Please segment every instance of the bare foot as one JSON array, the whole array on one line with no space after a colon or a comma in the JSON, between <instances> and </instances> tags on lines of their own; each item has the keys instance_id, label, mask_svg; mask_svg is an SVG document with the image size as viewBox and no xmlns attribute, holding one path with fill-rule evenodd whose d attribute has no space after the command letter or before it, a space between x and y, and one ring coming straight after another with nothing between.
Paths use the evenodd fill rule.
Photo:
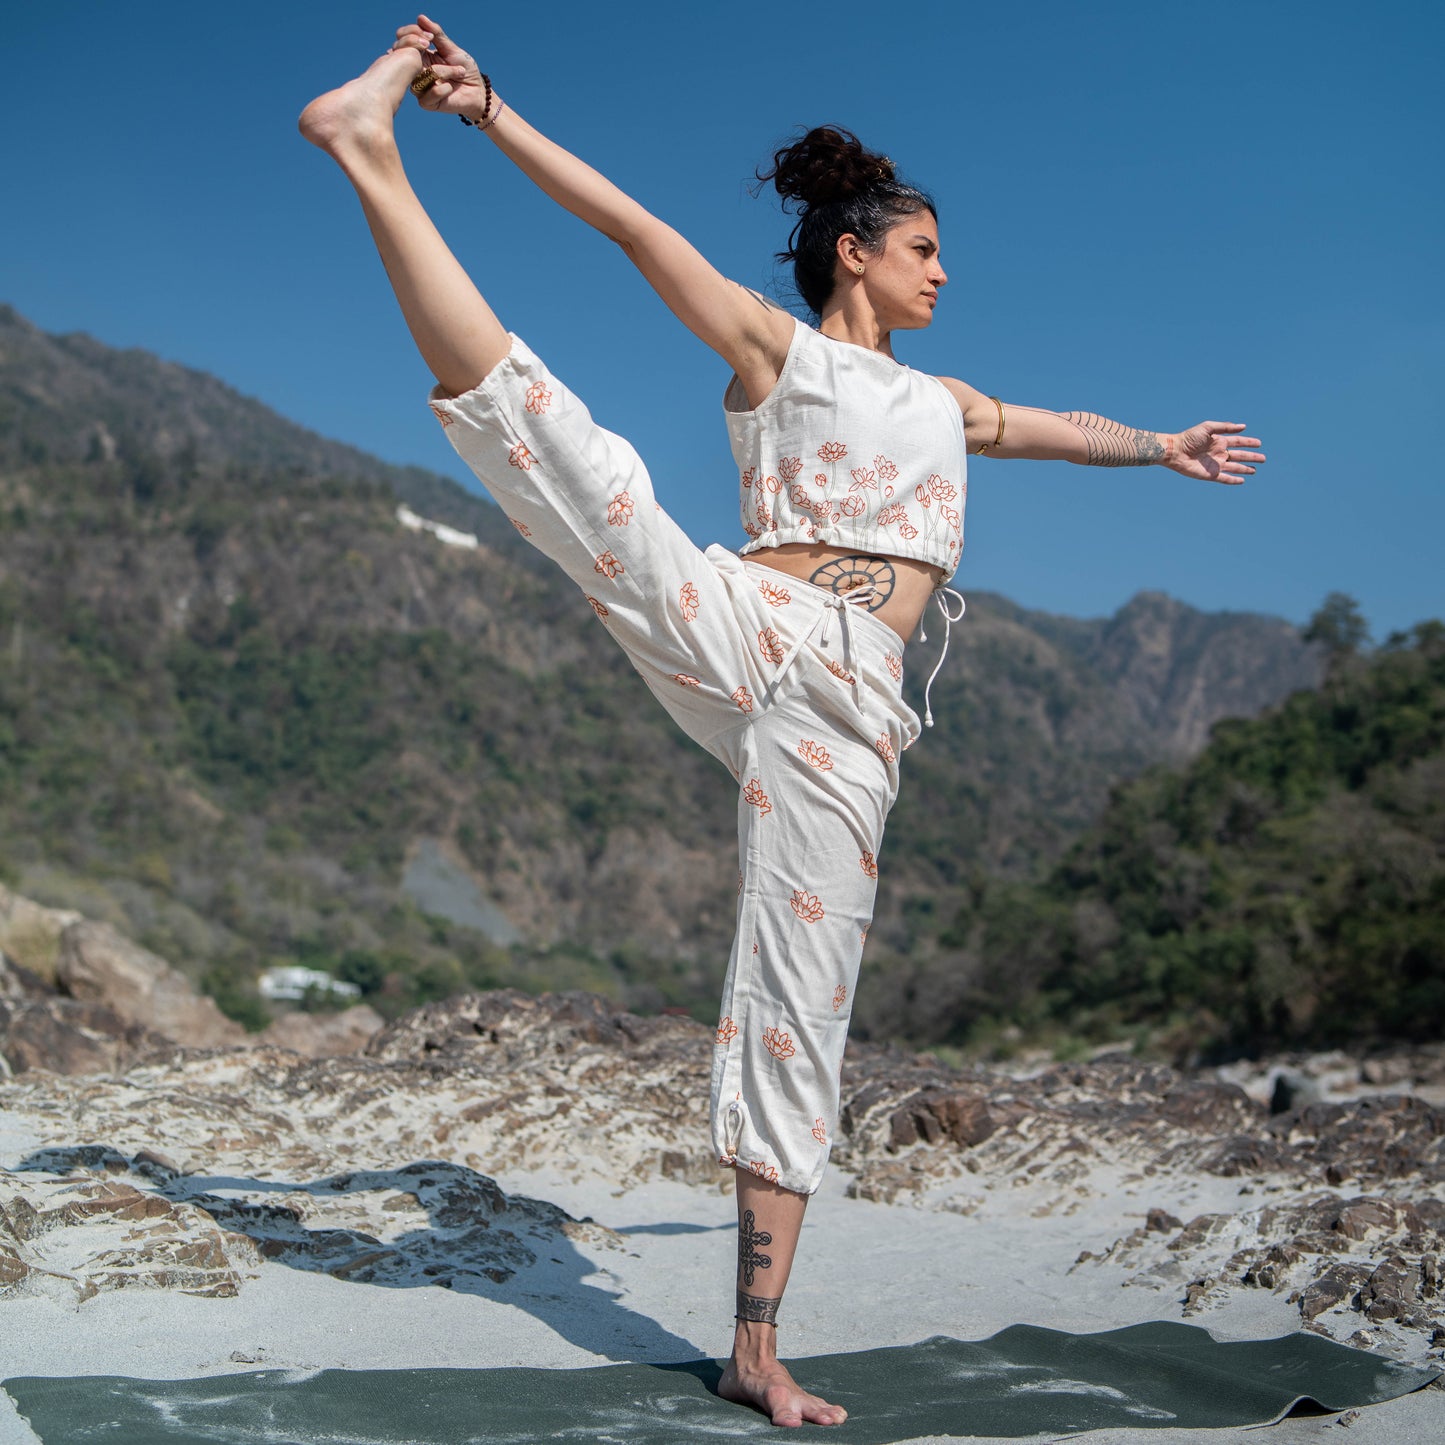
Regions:
<instances>
[{"instance_id":1,"label":"bare foot","mask_svg":"<svg viewBox=\"0 0 1445 1445\"><path fill-rule=\"evenodd\" d=\"M389 51L373 63L362 75L312 101L301 114L298 123L302 136L341 162L392 142L392 118L407 95L409 84L426 65L419 51L413 47Z\"/></svg>"},{"instance_id":2,"label":"bare foot","mask_svg":"<svg viewBox=\"0 0 1445 1445\"><path fill-rule=\"evenodd\" d=\"M847 1411L801 1389L784 1366L776 1360L761 1360L752 1365L741 1365L735 1356L729 1362L719 1382L718 1391L722 1398L754 1407L769 1417L775 1426L800 1426L805 1422L825 1425L842 1424L847 1418Z\"/></svg>"}]
</instances>

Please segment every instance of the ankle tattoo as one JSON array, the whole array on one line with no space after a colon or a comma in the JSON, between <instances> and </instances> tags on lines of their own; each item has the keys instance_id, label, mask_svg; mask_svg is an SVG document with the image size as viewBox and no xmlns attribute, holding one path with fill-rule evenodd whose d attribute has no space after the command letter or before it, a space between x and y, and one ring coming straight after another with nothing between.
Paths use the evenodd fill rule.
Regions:
<instances>
[{"instance_id":1,"label":"ankle tattoo","mask_svg":"<svg viewBox=\"0 0 1445 1445\"><path fill-rule=\"evenodd\" d=\"M737 1293L737 1312L735 1316L737 1320L777 1325L777 1314L780 1300L775 1298L766 1298L750 1295L739 1289Z\"/></svg>"}]
</instances>

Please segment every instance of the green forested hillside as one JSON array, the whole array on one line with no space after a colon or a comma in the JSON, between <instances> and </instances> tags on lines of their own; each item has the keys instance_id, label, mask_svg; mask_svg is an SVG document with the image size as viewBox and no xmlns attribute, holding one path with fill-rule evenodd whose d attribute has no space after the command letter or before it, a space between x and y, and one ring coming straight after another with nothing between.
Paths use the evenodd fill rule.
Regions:
<instances>
[{"instance_id":1,"label":"green forested hillside","mask_svg":"<svg viewBox=\"0 0 1445 1445\"><path fill-rule=\"evenodd\" d=\"M1386 1039L1438 1039L1445 1028L1445 624L1429 621L1365 659L1342 655L1320 691L1300 692L1261 719L1219 723L1206 750L1185 769L1155 769L1117 791L1100 821L1038 885L982 882L945 933L946 948L931 968L904 969L913 1011L896 1027L958 1042L996 1037L1002 1027L1096 1043L1143 1029L1178 1053L1225 1054L1283 1047L1371 1044ZM926 1003L941 987L950 997L943 1013Z\"/></svg>"},{"instance_id":2,"label":"green forested hillside","mask_svg":"<svg viewBox=\"0 0 1445 1445\"><path fill-rule=\"evenodd\" d=\"M292 425L205 375L81 337L49 337L0 307L0 872L23 893L104 916L209 984L233 1011L258 1016L249 981L263 964L296 958L348 972L389 1010L470 983L597 987L636 1007L713 1008L734 911L734 797L726 773L681 737L611 645L578 593L526 547L491 504L439 476L389 466ZM951 919L988 879L1036 877L1097 815L1113 785L1156 761L1191 756L1219 717L1251 713L1316 679L1319 658L1285 622L1246 615L1204 615L1160 595L1141 595L1107 620L1058 619L975 593L933 694L939 724L910 752L886 850L872 950L889 981L860 996L859 1021L876 1032L929 1033L900 1002L895 961L934 968L958 956ZM521 942L456 922L476 911L418 902L411 872L440 855ZM453 549L397 523L397 501L478 535L476 551ZM915 697L937 640L908 654ZM974 988L966 968L948 986Z\"/></svg>"}]
</instances>

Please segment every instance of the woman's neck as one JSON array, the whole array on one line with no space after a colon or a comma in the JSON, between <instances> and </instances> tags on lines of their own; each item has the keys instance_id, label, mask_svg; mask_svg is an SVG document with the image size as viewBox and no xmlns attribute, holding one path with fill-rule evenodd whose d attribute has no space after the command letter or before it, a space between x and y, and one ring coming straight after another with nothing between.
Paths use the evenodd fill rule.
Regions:
<instances>
[{"instance_id":1,"label":"woman's neck","mask_svg":"<svg viewBox=\"0 0 1445 1445\"><path fill-rule=\"evenodd\" d=\"M820 318L819 331L825 336L876 351L895 360L891 345L891 331L883 329L877 314L861 293L861 288L856 288L848 297L837 304L827 307Z\"/></svg>"}]
</instances>

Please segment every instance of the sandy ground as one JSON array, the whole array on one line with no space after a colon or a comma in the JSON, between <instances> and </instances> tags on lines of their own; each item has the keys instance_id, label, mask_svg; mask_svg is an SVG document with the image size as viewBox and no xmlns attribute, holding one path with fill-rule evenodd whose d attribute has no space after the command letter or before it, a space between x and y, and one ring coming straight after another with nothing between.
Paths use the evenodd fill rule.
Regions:
<instances>
[{"instance_id":1,"label":"sandy ground","mask_svg":"<svg viewBox=\"0 0 1445 1445\"><path fill-rule=\"evenodd\" d=\"M578 1367L623 1360L664 1361L724 1353L730 1342L733 1201L714 1189L656 1180L617 1190L544 1173L496 1177L505 1190L547 1200L618 1231L623 1243L568 1242L508 1283L505 1300L433 1287L398 1287L351 1282L266 1261L235 1298L201 1298L165 1291L127 1289L103 1293L79 1307L37 1297L6 1302L0 1375L104 1374L177 1379L263 1368ZM848 1200L845 1176L834 1170L813 1202L786 1306L782 1350L795 1356L905 1344L937 1334L977 1340L1017 1322L1083 1332L1181 1316L1177 1292L1123 1285L1129 1271L1095 1264L1070 1271L1081 1249L1101 1250L1138 1225L1151 1205L1182 1215L1239 1207L1239 1182L1214 1178L1123 1186L1066 1217L1032 1217L1028 1188L985 1193L972 1215ZM1347 1425L1336 1414L1286 1420L1261 1439L1292 1444L1324 1438L1426 1445L1445 1439L1445 1392L1433 1388L1364 1412ZM1298 1311L1267 1291L1238 1292L1193 1320L1225 1339L1266 1338L1298 1329ZM1094 1443L1242 1439L1247 1432L1138 1429L1090 1433ZM12 1167L37 1143L17 1117L0 1113L0 1166ZM38 1439L0 1393L0 1445L33 1445Z\"/></svg>"}]
</instances>

